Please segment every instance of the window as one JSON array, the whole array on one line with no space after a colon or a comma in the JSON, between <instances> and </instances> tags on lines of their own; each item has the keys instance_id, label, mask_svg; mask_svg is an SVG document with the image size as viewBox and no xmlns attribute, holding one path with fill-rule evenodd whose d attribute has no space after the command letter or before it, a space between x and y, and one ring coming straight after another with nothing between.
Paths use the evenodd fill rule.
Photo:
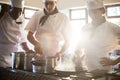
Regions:
<instances>
[{"instance_id":1,"label":"window","mask_svg":"<svg viewBox=\"0 0 120 80\"><path fill-rule=\"evenodd\" d=\"M30 19L32 16L37 10L38 9L26 8L24 10L24 15L25 19Z\"/></svg>"},{"instance_id":2,"label":"window","mask_svg":"<svg viewBox=\"0 0 120 80\"><path fill-rule=\"evenodd\" d=\"M70 9L70 19L73 27L77 27L78 30L78 26L80 28L87 23L88 20L86 19L88 18L86 9L85 8L82 8L78 9Z\"/></svg>"},{"instance_id":3,"label":"window","mask_svg":"<svg viewBox=\"0 0 120 80\"><path fill-rule=\"evenodd\" d=\"M72 26L72 32L73 30L72 34L73 32L72 36L71 40L72 38L71 43L72 47L73 47L77 44L78 40L78 35L81 29L88 21L88 17L86 8L81 8L77 9L70 9L70 18ZM73 45L73 43L74 43L74 44Z\"/></svg>"},{"instance_id":4,"label":"window","mask_svg":"<svg viewBox=\"0 0 120 80\"><path fill-rule=\"evenodd\" d=\"M107 18L107 20L118 25L120 25L120 4L114 4L110 5L106 5L106 9L107 13L106 12Z\"/></svg>"},{"instance_id":5,"label":"window","mask_svg":"<svg viewBox=\"0 0 120 80\"><path fill-rule=\"evenodd\" d=\"M85 9L74 9L76 10L71 10L71 18L70 16L71 20L75 20L84 19L86 18L86 13Z\"/></svg>"},{"instance_id":6,"label":"window","mask_svg":"<svg viewBox=\"0 0 120 80\"><path fill-rule=\"evenodd\" d=\"M120 18L108 18L107 20L111 22L120 26Z\"/></svg>"},{"instance_id":7,"label":"window","mask_svg":"<svg viewBox=\"0 0 120 80\"><path fill-rule=\"evenodd\" d=\"M1 11L1 3L0 5L0 13Z\"/></svg>"}]
</instances>

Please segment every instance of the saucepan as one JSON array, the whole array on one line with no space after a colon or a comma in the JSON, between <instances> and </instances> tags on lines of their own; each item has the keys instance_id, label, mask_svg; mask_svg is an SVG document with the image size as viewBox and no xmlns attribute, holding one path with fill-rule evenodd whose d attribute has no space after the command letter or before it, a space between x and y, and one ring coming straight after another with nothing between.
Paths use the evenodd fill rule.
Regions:
<instances>
[{"instance_id":1,"label":"saucepan","mask_svg":"<svg viewBox=\"0 0 120 80\"><path fill-rule=\"evenodd\" d=\"M32 62L33 66L32 69L34 70L31 70L35 73L54 73L54 69L56 65L56 58L54 57L48 57L41 55L36 55L33 59L32 57Z\"/></svg>"},{"instance_id":2,"label":"saucepan","mask_svg":"<svg viewBox=\"0 0 120 80\"><path fill-rule=\"evenodd\" d=\"M32 71L32 65L31 61L35 54L35 53L30 50L31 51L25 52L13 52L12 55L12 69L19 69L23 70Z\"/></svg>"},{"instance_id":3,"label":"saucepan","mask_svg":"<svg viewBox=\"0 0 120 80\"><path fill-rule=\"evenodd\" d=\"M86 73L87 71L82 69L80 70L76 71L78 70L72 71L67 71L59 70L55 70L55 73L57 73L57 75L66 77L71 75L75 75L81 73Z\"/></svg>"},{"instance_id":4,"label":"saucepan","mask_svg":"<svg viewBox=\"0 0 120 80\"><path fill-rule=\"evenodd\" d=\"M25 52L24 63L24 70L28 71L32 71L32 65L31 61L33 57L34 57L36 53L31 50L32 51Z\"/></svg>"},{"instance_id":5,"label":"saucepan","mask_svg":"<svg viewBox=\"0 0 120 80\"><path fill-rule=\"evenodd\" d=\"M76 75L82 73L86 73L87 71L82 69L80 70L76 71L78 70L73 71L69 71L61 70L55 70L55 73L60 76L63 77L67 77L71 75Z\"/></svg>"},{"instance_id":6,"label":"saucepan","mask_svg":"<svg viewBox=\"0 0 120 80\"><path fill-rule=\"evenodd\" d=\"M12 55L12 69L22 69L23 71L24 67L24 59L25 53L23 52L13 52Z\"/></svg>"}]
</instances>

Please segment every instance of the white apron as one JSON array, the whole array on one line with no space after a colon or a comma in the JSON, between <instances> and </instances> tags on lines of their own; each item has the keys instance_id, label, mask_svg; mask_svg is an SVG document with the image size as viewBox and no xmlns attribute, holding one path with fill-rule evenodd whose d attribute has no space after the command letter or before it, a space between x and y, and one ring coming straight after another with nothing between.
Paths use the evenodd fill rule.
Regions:
<instances>
[{"instance_id":1,"label":"white apron","mask_svg":"<svg viewBox=\"0 0 120 80\"><path fill-rule=\"evenodd\" d=\"M9 55L13 52L16 52L18 49L18 42L20 42L20 27L17 23L16 25L15 19L14 21L9 14L10 13L7 13L1 18L0 23L0 67L11 67L12 62L10 61L12 61L12 57Z\"/></svg>"},{"instance_id":2,"label":"white apron","mask_svg":"<svg viewBox=\"0 0 120 80\"><path fill-rule=\"evenodd\" d=\"M3 32L1 28L0 29L0 36L1 34L0 39L0 67L4 67L4 68L13 66L11 65L12 63L12 58L11 53L17 51L17 46L14 45L16 44L9 43L9 41L7 37L6 37L4 33L3 35Z\"/></svg>"},{"instance_id":3,"label":"white apron","mask_svg":"<svg viewBox=\"0 0 120 80\"><path fill-rule=\"evenodd\" d=\"M15 45L9 44L0 44L0 67L4 67L4 68L13 66L12 65L12 58L11 53L17 51L17 47L13 46Z\"/></svg>"},{"instance_id":4,"label":"white apron","mask_svg":"<svg viewBox=\"0 0 120 80\"><path fill-rule=\"evenodd\" d=\"M58 33L60 34L55 33L55 31L54 31L50 29L51 30L47 29L46 29L42 27L40 25L38 30L40 30L36 32L36 38L39 42L40 43L43 50L43 55L51 57L56 55L56 53L60 51L63 44L60 44L64 41L63 40L62 34Z\"/></svg>"}]
</instances>

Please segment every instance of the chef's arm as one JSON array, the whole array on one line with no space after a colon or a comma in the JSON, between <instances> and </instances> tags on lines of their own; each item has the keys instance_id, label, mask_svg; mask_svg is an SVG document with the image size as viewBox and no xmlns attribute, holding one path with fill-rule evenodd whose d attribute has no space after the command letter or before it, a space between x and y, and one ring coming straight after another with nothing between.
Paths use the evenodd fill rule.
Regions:
<instances>
[{"instance_id":1,"label":"chef's arm","mask_svg":"<svg viewBox=\"0 0 120 80\"><path fill-rule=\"evenodd\" d=\"M70 48L70 44L71 36L70 38L71 33L68 31L63 31L63 33L62 33L64 38L64 42L65 41L63 46L60 52L59 53L59 54L63 54L67 49L68 51L69 46ZM68 28L68 30L69 30L69 29Z\"/></svg>"},{"instance_id":2,"label":"chef's arm","mask_svg":"<svg viewBox=\"0 0 120 80\"><path fill-rule=\"evenodd\" d=\"M29 49L26 42L22 42L21 45L22 49L26 51L27 53L29 50Z\"/></svg>"},{"instance_id":3,"label":"chef's arm","mask_svg":"<svg viewBox=\"0 0 120 80\"><path fill-rule=\"evenodd\" d=\"M30 43L34 45L34 49L36 53L42 54L42 49L40 44L34 37L32 32L30 31L29 30L27 37L27 38Z\"/></svg>"},{"instance_id":4,"label":"chef's arm","mask_svg":"<svg viewBox=\"0 0 120 80\"><path fill-rule=\"evenodd\" d=\"M115 65L120 62L120 57L114 60L111 59L106 57L105 57L101 58L101 59L100 63L104 66L108 66Z\"/></svg>"},{"instance_id":5,"label":"chef's arm","mask_svg":"<svg viewBox=\"0 0 120 80\"><path fill-rule=\"evenodd\" d=\"M70 45L70 41L68 40L64 37L65 42L64 43L64 44L61 49L61 51L56 54L56 57L60 57L67 49L68 51L68 49Z\"/></svg>"},{"instance_id":6,"label":"chef's arm","mask_svg":"<svg viewBox=\"0 0 120 80\"><path fill-rule=\"evenodd\" d=\"M67 49L68 51L69 46L70 48L70 43L72 32L71 25L70 24L66 24L66 28L63 28L62 34L65 42L64 43L64 44L60 52L60 53L64 53ZM70 22L65 22L68 23Z\"/></svg>"},{"instance_id":7,"label":"chef's arm","mask_svg":"<svg viewBox=\"0 0 120 80\"><path fill-rule=\"evenodd\" d=\"M34 37L32 32L29 31L27 37L28 41L35 46L36 45L40 43L36 41Z\"/></svg>"},{"instance_id":8,"label":"chef's arm","mask_svg":"<svg viewBox=\"0 0 120 80\"><path fill-rule=\"evenodd\" d=\"M60 53L64 53L69 47L69 41L65 40L65 42L60 52Z\"/></svg>"},{"instance_id":9,"label":"chef's arm","mask_svg":"<svg viewBox=\"0 0 120 80\"><path fill-rule=\"evenodd\" d=\"M114 60L113 64L116 64L120 62L120 57L118 58L115 60Z\"/></svg>"},{"instance_id":10,"label":"chef's arm","mask_svg":"<svg viewBox=\"0 0 120 80\"><path fill-rule=\"evenodd\" d=\"M62 53L66 52L66 49L67 51L70 46L70 42L72 33L72 27L70 23L70 21L67 16L64 21L63 19L63 24L64 28L63 26L61 32L65 42L64 43L64 44L61 50L58 54L64 54Z\"/></svg>"},{"instance_id":11,"label":"chef's arm","mask_svg":"<svg viewBox=\"0 0 120 80\"><path fill-rule=\"evenodd\" d=\"M60 52L59 52L54 56L58 58L58 60L59 60L63 53L68 49L69 45L69 44L66 40Z\"/></svg>"}]
</instances>

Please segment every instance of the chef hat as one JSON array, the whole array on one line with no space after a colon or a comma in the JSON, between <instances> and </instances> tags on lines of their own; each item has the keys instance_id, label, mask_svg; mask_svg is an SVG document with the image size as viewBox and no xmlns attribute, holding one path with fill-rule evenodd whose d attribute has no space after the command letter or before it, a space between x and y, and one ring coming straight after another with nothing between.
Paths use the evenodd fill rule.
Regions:
<instances>
[{"instance_id":1,"label":"chef hat","mask_svg":"<svg viewBox=\"0 0 120 80\"><path fill-rule=\"evenodd\" d=\"M12 7L23 8L24 6L24 0L11 0L11 5Z\"/></svg>"},{"instance_id":2,"label":"chef hat","mask_svg":"<svg viewBox=\"0 0 120 80\"><path fill-rule=\"evenodd\" d=\"M56 0L43 0L43 2L50 1L58 1Z\"/></svg>"},{"instance_id":3,"label":"chef hat","mask_svg":"<svg viewBox=\"0 0 120 80\"><path fill-rule=\"evenodd\" d=\"M87 9L95 9L104 7L103 2L103 0L86 0L86 3Z\"/></svg>"}]
</instances>

